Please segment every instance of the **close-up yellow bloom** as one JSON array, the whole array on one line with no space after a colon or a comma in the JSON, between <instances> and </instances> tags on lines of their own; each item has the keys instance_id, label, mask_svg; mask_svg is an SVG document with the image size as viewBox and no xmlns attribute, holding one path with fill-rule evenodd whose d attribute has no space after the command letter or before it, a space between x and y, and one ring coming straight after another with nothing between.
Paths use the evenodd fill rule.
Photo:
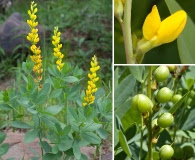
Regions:
<instances>
[{"instance_id":1,"label":"close-up yellow bloom","mask_svg":"<svg viewBox=\"0 0 195 160\"><path fill-rule=\"evenodd\" d=\"M151 13L148 14L143 25L143 35L146 40L151 41L153 42L153 46L155 47L160 45L162 44L169 43L175 40L180 35L184 28L187 20L187 15L185 11L181 10L178 11L168 17L161 22L160 16L157 8L155 4L152 9Z\"/></svg>"},{"instance_id":2,"label":"close-up yellow bloom","mask_svg":"<svg viewBox=\"0 0 195 160\"><path fill-rule=\"evenodd\" d=\"M85 95L84 99L83 106L89 105L93 103L94 103L95 99L94 93L97 91L97 87L95 83L99 80L99 78L96 73L100 68L100 66L98 64L97 57L94 55L92 58L92 60L90 64L91 64L90 73L88 75L89 80L88 81L88 85Z\"/></svg>"},{"instance_id":3,"label":"close-up yellow bloom","mask_svg":"<svg viewBox=\"0 0 195 160\"><path fill-rule=\"evenodd\" d=\"M31 8L32 9L28 10L28 14L30 18L30 20L27 20L27 24L28 24L31 30L29 34L28 32L27 39L27 40L31 42L32 44L30 48L34 55L30 56L31 60L34 64L33 71L37 76L37 79L36 77L35 82L40 82L42 79L42 73L43 71L42 66L42 62L41 51L39 45L37 48L37 43L39 42L38 29L36 28L38 24L39 23L35 21L37 17L35 14L39 10L36 8L37 4L33 2L31 2Z\"/></svg>"},{"instance_id":4,"label":"close-up yellow bloom","mask_svg":"<svg viewBox=\"0 0 195 160\"><path fill-rule=\"evenodd\" d=\"M54 50L53 48L54 53L53 53L54 55L57 59L56 63L57 67L57 68L60 72L63 67L64 65L64 63L62 63L62 60L64 56L65 55L61 53L60 49L62 48L62 44L60 44L60 37L61 33L59 32L58 31L58 27L54 27L54 35L52 37L53 40L52 43L54 46Z\"/></svg>"}]
</instances>

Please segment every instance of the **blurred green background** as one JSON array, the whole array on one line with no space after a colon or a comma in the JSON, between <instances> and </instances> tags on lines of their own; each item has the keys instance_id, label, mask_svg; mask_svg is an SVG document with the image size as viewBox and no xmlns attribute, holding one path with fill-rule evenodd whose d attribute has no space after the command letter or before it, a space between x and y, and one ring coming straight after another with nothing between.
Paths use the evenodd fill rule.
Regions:
<instances>
[{"instance_id":1,"label":"blurred green background","mask_svg":"<svg viewBox=\"0 0 195 160\"><path fill-rule=\"evenodd\" d=\"M135 33L141 40L142 36L142 26L147 15L151 12L152 6L156 4L159 11L160 16L162 20L169 16L171 14L170 13L166 4L164 0L152 0L148 1L136 0L132 0L132 22L131 20L132 33ZM147 52L142 63L145 64L177 64L181 63L179 56L177 45L177 41L175 40L176 41L166 44L164 44ZM115 17L114 22L114 63L117 64L125 64L126 62L125 53L124 49L123 38L120 25L117 19ZM195 1L189 0L176 0L182 8L186 11L188 15L192 20L194 23L195 21L195 13L194 11Z\"/></svg>"},{"instance_id":2,"label":"blurred green background","mask_svg":"<svg viewBox=\"0 0 195 160\"><path fill-rule=\"evenodd\" d=\"M67 0L34 0L37 5L38 10L37 15L37 20L40 25L44 25L50 32L49 38L40 40L43 45L41 47L43 57L48 59L45 62L45 66L52 62L53 58L53 47L51 43L51 36L53 33L54 26L58 26L61 33L61 41L63 45L62 52L65 56L64 61L69 61L72 65L77 65L83 69L88 70L90 66L91 57L95 54L98 58L99 63L101 67L101 72L103 73L101 76L103 80L107 82L111 80L112 74L111 66L112 52L112 0ZM21 61L24 61L27 55L31 54L28 48L15 52L11 56L7 56L2 49L0 43L0 79L5 79L9 74L14 75L16 68L15 69L16 63L21 65ZM24 22L29 18L27 11L29 10L31 1L29 0L2 0L5 1L5 5L9 4L5 9L0 11L0 26L5 22L12 13L16 12L20 13ZM9 1L12 2L10 6Z\"/></svg>"}]
</instances>

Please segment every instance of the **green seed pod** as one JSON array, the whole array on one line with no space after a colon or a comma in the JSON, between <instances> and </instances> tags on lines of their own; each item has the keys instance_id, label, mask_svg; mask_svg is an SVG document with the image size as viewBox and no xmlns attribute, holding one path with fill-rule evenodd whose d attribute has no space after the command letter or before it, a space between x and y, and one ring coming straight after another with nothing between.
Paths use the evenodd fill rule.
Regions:
<instances>
[{"instance_id":1,"label":"green seed pod","mask_svg":"<svg viewBox=\"0 0 195 160\"><path fill-rule=\"evenodd\" d=\"M164 87L160 89L157 94L157 97L156 97L159 103L166 103L171 100L173 94L173 90L172 92L169 88L166 87Z\"/></svg>"},{"instance_id":2,"label":"green seed pod","mask_svg":"<svg viewBox=\"0 0 195 160\"><path fill-rule=\"evenodd\" d=\"M180 94L177 94L172 97L172 101L174 104L179 101L182 97Z\"/></svg>"},{"instance_id":3,"label":"green seed pod","mask_svg":"<svg viewBox=\"0 0 195 160\"><path fill-rule=\"evenodd\" d=\"M165 81L168 77L170 73L168 68L165 66L161 66L157 68L154 73L154 76L157 82L161 82Z\"/></svg>"},{"instance_id":4,"label":"green seed pod","mask_svg":"<svg viewBox=\"0 0 195 160\"><path fill-rule=\"evenodd\" d=\"M158 117L158 118L157 122L160 127L165 128L170 127L172 125L173 121L173 115L170 113L164 113L162 114Z\"/></svg>"},{"instance_id":5,"label":"green seed pod","mask_svg":"<svg viewBox=\"0 0 195 160\"><path fill-rule=\"evenodd\" d=\"M152 101L145 95L141 94L137 94L139 95L134 96L132 100L132 107L136 108L137 109L139 110L137 111L144 112L148 112L152 111L153 105Z\"/></svg>"},{"instance_id":6,"label":"green seed pod","mask_svg":"<svg viewBox=\"0 0 195 160\"><path fill-rule=\"evenodd\" d=\"M178 67L176 66L168 66L169 71L172 72Z\"/></svg>"},{"instance_id":7,"label":"green seed pod","mask_svg":"<svg viewBox=\"0 0 195 160\"><path fill-rule=\"evenodd\" d=\"M167 160L171 158L173 156L174 152L173 148L169 145L164 145L160 148L159 153L160 158L162 158L162 160Z\"/></svg>"}]
</instances>

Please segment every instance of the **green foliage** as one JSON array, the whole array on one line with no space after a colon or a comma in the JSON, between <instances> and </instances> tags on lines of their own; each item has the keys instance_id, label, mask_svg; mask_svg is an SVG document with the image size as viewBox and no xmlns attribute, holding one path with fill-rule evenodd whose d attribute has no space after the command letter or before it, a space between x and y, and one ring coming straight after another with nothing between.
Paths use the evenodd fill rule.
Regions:
<instances>
[{"instance_id":1,"label":"green foliage","mask_svg":"<svg viewBox=\"0 0 195 160\"><path fill-rule=\"evenodd\" d=\"M6 137L6 134L4 132L0 132L0 156L1 156L7 153L9 148L9 144L7 143L2 144Z\"/></svg>"},{"instance_id":2,"label":"green foliage","mask_svg":"<svg viewBox=\"0 0 195 160\"><path fill-rule=\"evenodd\" d=\"M50 36L53 31L54 26L58 25L62 35L63 50L61 52L65 54L65 58L73 64L83 68L85 70L89 68L90 57L95 54L97 55L100 66L101 65L103 74L101 76L105 82L108 82L112 76L111 71L112 42L112 0L103 0L97 1L93 0L89 1L85 0L80 1L76 0L69 1L58 0L58 2L51 0L44 1L37 1L38 9L37 17L38 17L39 24L43 25L48 30L45 34L41 42L41 48L43 56L48 58L44 60L44 67L49 65L50 63L54 63L54 60L52 56L53 49L51 46L51 36ZM15 74L15 69L13 72L13 67L17 65L17 59L19 65L26 57L26 55L31 53L28 49L28 45L22 44L16 47L21 49L18 52L17 48L16 51L8 57L6 55L3 50L0 50L0 57L3 56L0 67L2 71L0 77L5 77L8 73L8 71ZM12 5L7 11L5 15L0 18L5 18L1 22L10 16L14 12L19 12L22 16L24 23L28 17L27 12L30 5L30 1L22 0L15 0ZM23 35L17 35L20 36L25 36Z\"/></svg>"}]
</instances>

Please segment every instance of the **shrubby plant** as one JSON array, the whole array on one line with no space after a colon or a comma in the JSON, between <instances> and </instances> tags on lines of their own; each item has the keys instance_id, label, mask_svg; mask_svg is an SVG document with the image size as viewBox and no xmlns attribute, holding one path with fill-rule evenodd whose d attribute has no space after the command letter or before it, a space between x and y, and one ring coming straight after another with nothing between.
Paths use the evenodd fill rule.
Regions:
<instances>
[{"instance_id":1,"label":"shrubby plant","mask_svg":"<svg viewBox=\"0 0 195 160\"><path fill-rule=\"evenodd\" d=\"M194 120L194 107L195 103L194 98L194 84L195 74L194 76L195 67L193 66L135 66L128 67L119 67L115 68L115 93L114 97L115 113L114 140L115 159L152 160L164 159L181 160L195 159L194 136L195 131L194 129L195 125Z\"/></svg>"},{"instance_id":2,"label":"shrubby plant","mask_svg":"<svg viewBox=\"0 0 195 160\"><path fill-rule=\"evenodd\" d=\"M38 45L39 39L37 26L38 22L36 22L38 9L36 3L32 2L28 14L30 18L27 22L30 27L30 32L27 36L27 38L32 44L30 48L33 54L26 61L22 63L21 75L22 79L20 84L17 85L17 88L10 89L4 92L3 97L3 102L0 107L5 110L10 114L12 113L13 117L9 118L9 125L14 128L28 129L24 139L25 144L33 141L38 137L41 150L41 154L37 153L37 157L31 157L31 159L41 159L45 160L64 159L87 159L87 156L80 152L80 148L84 146L96 146L96 153L94 153L94 157L98 156L102 142L102 141L108 137L110 124L112 118L111 109L112 111L110 93L106 93L100 82L96 84L100 78L100 68L96 55L92 56L90 72L88 75L89 80L87 84L87 90L83 91L83 77L83 70L74 65L74 67L68 62L63 62L64 55L61 51L62 45L60 42L60 33L57 26L54 29L54 34L52 37L52 44L54 45L53 54L56 64L55 63L45 67L43 61L48 57L43 57L41 54L41 49Z\"/></svg>"}]
</instances>

